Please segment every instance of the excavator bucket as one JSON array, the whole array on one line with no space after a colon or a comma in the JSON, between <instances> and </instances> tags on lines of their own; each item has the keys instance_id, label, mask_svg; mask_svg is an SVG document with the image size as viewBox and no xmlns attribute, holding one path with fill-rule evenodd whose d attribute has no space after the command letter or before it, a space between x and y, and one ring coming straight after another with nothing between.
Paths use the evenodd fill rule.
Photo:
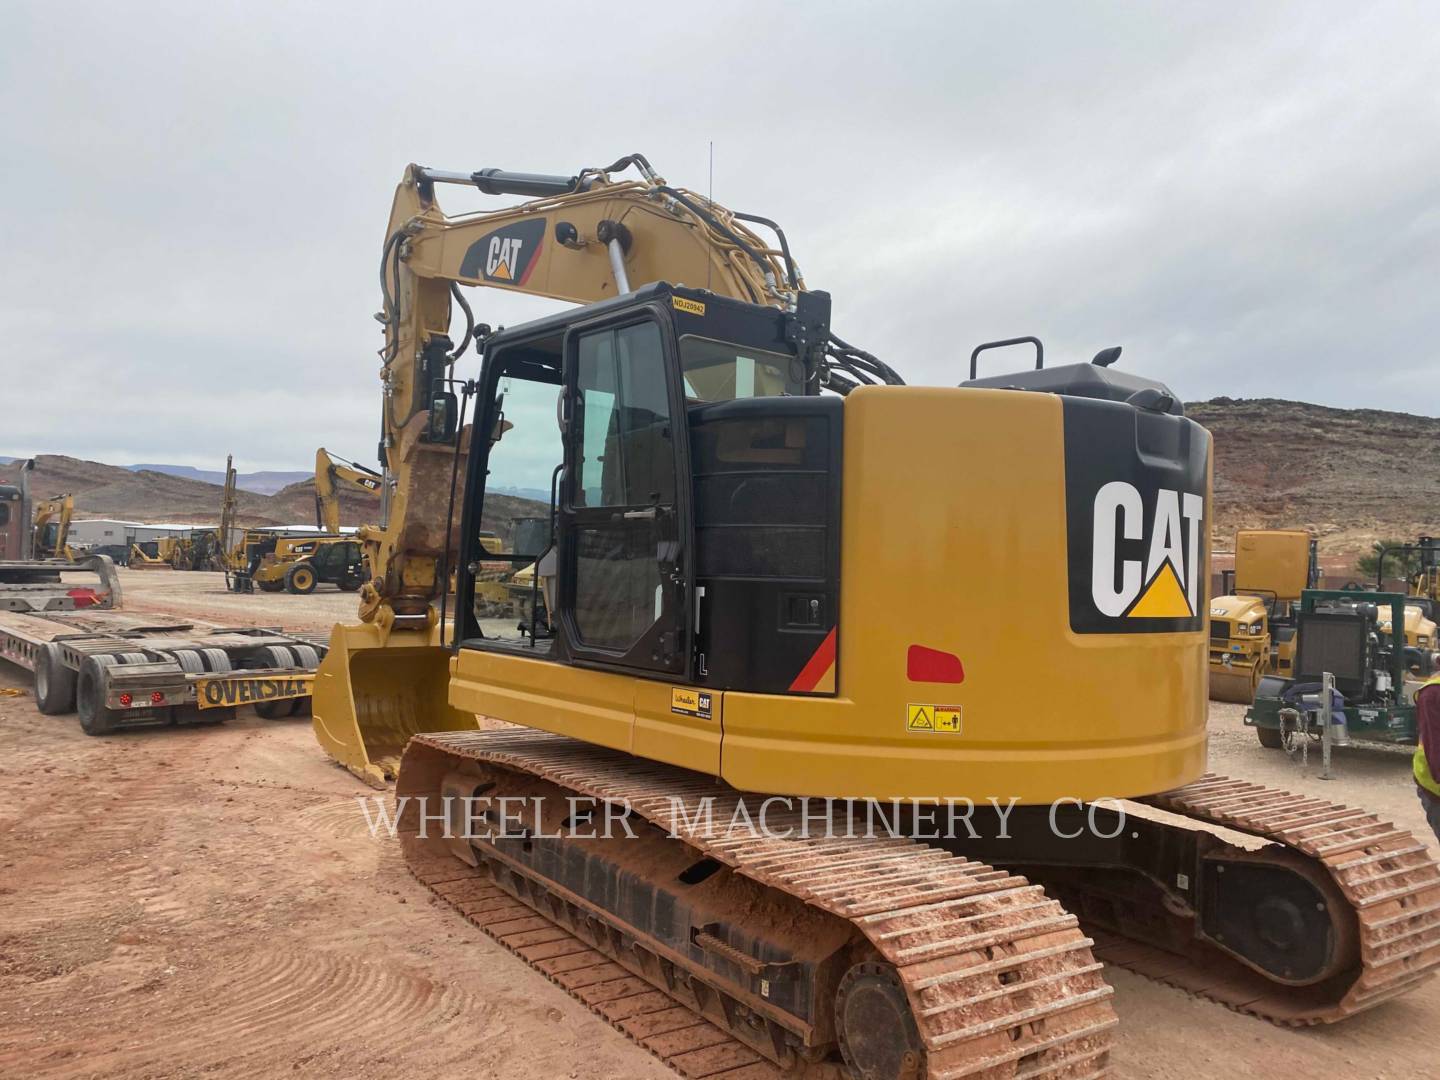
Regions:
<instances>
[{"instance_id":1,"label":"excavator bucket","mask_svg":"<svg viewBox=\"0 0 1440 1080\"><path fill-rule=\"evenodd\" d=\"M1209 696L1211 700L1248 705L1253 703L1260 676L1258 668L1253 665L1231 664L1233 665L1213 664L1209 665Z\"/></svg>"},{"instance_id":2,"label":"excavator bucket","mask_svg":"<svg viewBox=\"0 0 1440 1080\"><path fill-rule=\"evenodd\" d=\"M451 708L447 700L450 653L439 644L439 631L394 631L383 641L378 626L340 624L333 627L329 651L317 672L313 696L313 726L318 741L330 756L368 784L382 789L396 777L402 752L411 736L419 732L478 730L477 716Z\"/></svg>"}]
</instances>

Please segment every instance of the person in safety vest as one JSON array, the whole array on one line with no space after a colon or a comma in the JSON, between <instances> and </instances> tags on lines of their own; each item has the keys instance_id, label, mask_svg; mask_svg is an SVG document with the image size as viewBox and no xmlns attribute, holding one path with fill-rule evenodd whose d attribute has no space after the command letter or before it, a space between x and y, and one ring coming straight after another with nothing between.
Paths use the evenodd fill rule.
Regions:
<instances>
[{"instance_id":1,"label":"person in safety vest","mask_svg":"<svg viewBox=\"0 0 1440 1080\"><path fill-rule=\"evenodd\" d=\"M1418 735L1418 745L1413 758L1413 769L1421 802L1432 830L1440 841L1440 784L1433 769L1440 769L1440 675L1434 675L1416 693L1415 699Z\"/></svg>"}]
</instances>

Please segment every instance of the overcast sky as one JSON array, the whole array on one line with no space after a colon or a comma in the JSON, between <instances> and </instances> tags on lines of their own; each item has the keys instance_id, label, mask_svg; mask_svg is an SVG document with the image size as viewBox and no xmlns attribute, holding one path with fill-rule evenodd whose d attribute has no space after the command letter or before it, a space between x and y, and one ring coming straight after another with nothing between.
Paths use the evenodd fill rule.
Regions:
<instances>
[{"instance_id":1,"label":"overcast sky","mask_svg":"<svg viewBox=\"0 0 1440 1080\"><path fill-rule=\"evenodd\" d=\"M782 221L811 286L833 292L837 333L881 355L912 383L955 384L975 342L1033 332L1057 363L1121 343L1123 367L1167 380L1183 397L1272 396L1440 415L1440 10L1431 4L713 4L702 5L500 4L8 3L0 43L4 269L0 269L0 454L63 453L117 463L171 462L218 468L231 451L242 469L309 467L316 445L371 462L378 431L378 262L392 190L408 161L465 171L489 166L566 174L641 150L673 184L705 190L709 141L714 141L716 200ZM478 319L508 324L557 305L472 290ZM455 210L481 205L482 197L448 187L441 196Z\"/></svg>"}]
</instances>

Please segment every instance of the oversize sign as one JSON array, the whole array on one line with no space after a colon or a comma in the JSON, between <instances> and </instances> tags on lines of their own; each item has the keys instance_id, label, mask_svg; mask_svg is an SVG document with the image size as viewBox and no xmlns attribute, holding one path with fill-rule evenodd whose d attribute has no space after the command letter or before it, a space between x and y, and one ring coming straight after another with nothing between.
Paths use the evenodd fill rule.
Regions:
<instances>
[{"instance_id":1,"label":"oversize sign","mask_svg":"<svg viewBox=\"0 0 1440 1080\"><path fill-rule=\"evenodd\" d=\"M290 699L308 696L312 693L313 674L276 676L244 677L232 674L198 680L195 685L197 706L202 710L268 701Z\"/></svg>"}]
</instances>

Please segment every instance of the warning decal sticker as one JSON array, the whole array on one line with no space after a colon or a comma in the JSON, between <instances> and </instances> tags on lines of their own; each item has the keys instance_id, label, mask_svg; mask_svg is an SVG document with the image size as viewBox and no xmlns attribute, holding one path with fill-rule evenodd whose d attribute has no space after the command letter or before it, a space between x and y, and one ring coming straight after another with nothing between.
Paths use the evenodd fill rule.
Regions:
<instances>
[{"instance_id":1,"label":"warning decal sticker","mask_svg":"<svg viewBox=\"0 0 1440 1080\"><path fill-rule=\"evenodd\" d=\"M931 704L912 704L907 705L906 730L912 732L928 733L961 734L963 725L963 711L961 705Z\"/></svg>"}]
</instances>

